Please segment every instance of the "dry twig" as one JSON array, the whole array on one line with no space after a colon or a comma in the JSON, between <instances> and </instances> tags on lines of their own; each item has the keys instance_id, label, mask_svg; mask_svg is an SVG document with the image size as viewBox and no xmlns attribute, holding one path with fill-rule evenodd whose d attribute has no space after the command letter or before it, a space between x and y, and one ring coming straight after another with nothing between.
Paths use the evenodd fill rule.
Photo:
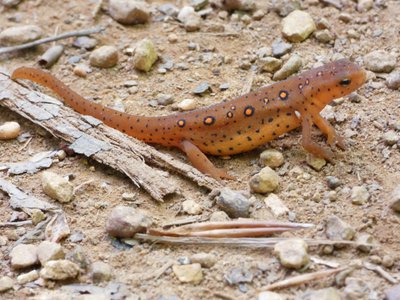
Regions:
<instances>
[{"instance_id":1,"label":"dry twig","mask_svg":"<svg viewBox=\"0 0 400 300\"><path fill-rule=\"evenodd\" d=\"M99 26L94 28L77 31L66 32L58 35L41 39L31 42L24 44L13 46L0 48L0 55L3 54L15 51L20 50L31 48L42 44L68 38L73 37L85 36L97 33L99 33L105 30L105 28Z\"/></svg>"}]
</instances>

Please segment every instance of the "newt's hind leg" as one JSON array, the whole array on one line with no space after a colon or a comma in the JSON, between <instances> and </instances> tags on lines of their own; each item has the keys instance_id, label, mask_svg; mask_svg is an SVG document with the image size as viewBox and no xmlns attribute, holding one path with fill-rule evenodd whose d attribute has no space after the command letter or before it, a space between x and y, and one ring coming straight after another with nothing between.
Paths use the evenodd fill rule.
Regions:
<instances>
[{"instance_id":1,"label":"newt's hind leg","mask_svg":"<svg viewBox=\"0 0 400 300\"><path fill-rule=\"evenodd\" d=\"M329 161L333 161L333 157L334 157L333 153L329 150L321 147L314 142L313 142L311 138L311 134L312 124L308 116L304 116L304 118L302 118L302 145L307 151L316 156L319 157L323 158Z\"/></svg>"},{"instance_id":2,"label":"newt's hind leg","mask_svg":"<svg viewBox=\"0 0 400 300\"><path fill-rule=\"evenodd\" d=\"M331 146L337 145L337 146L343 150L345 150L346 146L345 147L344 139L336 133L336 132L332 125L318 113L313 115L313 121L316 126L326 135L327 139L327 143Z\"/></svg>"},{"instance_id":3,"label":"newt's hind leg","mask_svg":"<svg viewBox=\"0 0 400 300\"><path fill-rule=\"evenodd\" d=\"M200 149L195 145L188 141L185 140L181 142L180 147L186 154L193 166L203 173L207 174L214 178L218 180L223 179L235 179L231 176L223 169L216 168L212 163Z\"/></svg>"}]
</instances>

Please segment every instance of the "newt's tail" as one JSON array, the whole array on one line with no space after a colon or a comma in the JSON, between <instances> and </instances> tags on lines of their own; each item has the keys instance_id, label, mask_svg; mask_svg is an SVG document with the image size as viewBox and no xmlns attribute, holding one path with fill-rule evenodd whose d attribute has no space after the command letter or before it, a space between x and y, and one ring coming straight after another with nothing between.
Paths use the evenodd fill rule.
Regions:
<instances>
[{"instance_id":1,"label":"newt's tail","mask_svg":"<svg viewBox=\"0 0 400 300\"><path fill-rule=\"evenodd\" d=\"M146 142L153 143L167 144L173 146L172 142L167 143L162 139L157 137L154 133L158 132L158 128L164 123L168 122L167 118L163 118L145 117L127 114L104 106L85 99L49 73L39 69L27 67L21 67L12 72L11 79L27 79L41 85L49 88L55 93L63 99L63 101L79 113L92 116L100 120L107 125Z\"/></svg>"}]
</instances>

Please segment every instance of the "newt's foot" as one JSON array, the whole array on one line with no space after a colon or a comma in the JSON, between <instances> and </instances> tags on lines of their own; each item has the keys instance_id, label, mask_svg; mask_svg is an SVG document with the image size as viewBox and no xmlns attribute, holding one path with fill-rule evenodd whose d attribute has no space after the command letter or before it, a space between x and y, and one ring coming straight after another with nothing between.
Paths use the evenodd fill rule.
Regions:
<instances>
[{"instance_id":1,"label":"newt's foot","mask_svg":"<svg viewBox=\"0 0 400 300\"><path fill-rule=\"evenodd\" d=\"M335 134L336 135L332 135L328 136L327 143L332 147L336 145L338 147L343 150L347 149L346 148L346 147L343 137L340 136Z\"/></svg>"},{"instance_id":2,"label":"newt's foot","mask_svg":"<svg viewBox=\"0 0 400 300\"><path fill-rule=\"evenodd\" d=\"M227 179L228 180L234 180L237 179L233 176L229 175L227 171L225 169L219 168L215 168L212 174L207 174L209 175L217 180Z\"/></svg>"}]
</instances>

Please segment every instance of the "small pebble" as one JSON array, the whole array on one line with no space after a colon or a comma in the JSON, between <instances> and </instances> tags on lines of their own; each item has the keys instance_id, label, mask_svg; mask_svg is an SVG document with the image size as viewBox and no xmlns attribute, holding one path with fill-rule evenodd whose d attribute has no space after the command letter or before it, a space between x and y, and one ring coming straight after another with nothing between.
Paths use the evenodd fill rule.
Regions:
<instances>
[{"instance_id":1,"label":"small pebble","mask_svg":"<svg viewBox=\"0 0 400 300\"><path fill-rule=\"evenodd\" d=\"M0 293L4 292L13 288L14 284L14 280L7 276L3 276L1 277L0 278Z\"/></svg>"},{"instance_id":2,"label":"small pebble","mask_svg":"<svg viewBox=\"0 0 400 300\"><path fill-rule=\"evenodd\" d=\"M42 30L39 26L33 25L18 25L20 26L11 27L7 28L0 32L0 46L9 46L22 44L34 41L38 39L42 36Z\"/></svg>"},{"instance_id":3,"label":"small pebble","mask_svg":"<svg viewBox=\"0 0 400 300\"><path fill-rule=\"evenodd\" d=\"M370 197L370 195L367 189L363 186L356 186L352 188L351 197L352 203L358 205L362 205L366 203L369 199Z\"/></svg>"},{"instance_id":4,"label":"small pebble","mask_svg":"<svg viewBox=\"0 0 400 300\"><path fill-rule=\"evenodd\" d=\"M228 215L223 211L215 211L217 212L213 212L210 217L210 222L221 222L230 221L230 219Z\"/></svg>"},{"instance_id":5,"label":"small pebble","mask_svg":"<svg viewBox=\"0 0 400 300\"><path fill-rule=\"evenodd\" d=\"M276 172L269 167L264 167L260 172L251 177L249 184L250 186L250 190L255 193L259 193L263 194L267 193L272 192L278 188L280 179Z\"/></svg>"},{"instance_id":6,"label":"small pebble","mask_svg":"<svg viewBox=\"0 0 400 300\"><path fill-rule=\"evenodd\" d=\"M168 35L168 41L171 43L176 43L178 40L178 36L174 33L172 33Z\"/></svg>"},{"instance_id":7,"label":"small pebble","mask_svg":"<svg viewBox=\"0 0 400 300\"><path fill-rule=\"evenodd\" d=\"M220 90L223 91L228 90L230 86L230 84L228 83L222 83L219 87Z\"/></svg>"},{"instance_id":8,"label":"small pebble","mask_svg":"<svg viewBox=\"0 0 400 300\"><path fill-rule=\"evenodd\" d=\"M76 264L68 260L57 260L53 261L48 261L45 265L40 272L40 277L44 279L53 280L57 281L60 280L64 280L69 279L76 278L79 273L79 266Z\"/></svg>"},{"instance_id":9,"label":"small pebble","mask_svg":"<svg viewBox=\"0 0 400 300\"><path fill-rule=\"evenodd\" d=\"M382 258L382 266L387 267L385 268L389 268L393 267L393 266L395 262L392 256L388 255L384 255Z\"/></svg>"},{"instance_id":10,"label":"small pebble","mask_svg":"<svg viewBox=\"0 0 400 300\"><path fill-rule=\"evenodd\" d=\"M151 68L158 58L158 55L155 49L155 47L152 41L148 39L144 39L140 41L139 41L136 47L133 62L134 67L138 70L146 72L150 71Z\"/></svg>"},{"instance_id":11,"label":"small pebble","mask_svg":"<svg viewBox=\"0 0 400 300\"><path fill-rule=\"evenodd\" d=\"M62 203L66 203L71 201L73 197L73 187L71 183L66 179L55 173L50 171L46 171L42 173L41 179L43 191L51 198L58 201Z\"/></svg>"},{"instance_id":12,"label":"small pebble","mask_svg":"<svg viewBox=\"0 0 400 300\"><path fill-rule=\"evenodd\" d=\"M177 17L178 13L179 13L179 9L177 7L170 3L167 3L160 5L158 8L159 11L164 14L171 17Z\"/></svg>"},{"instance_id":13,"label":"small pebble","mask_svg":"<svg viewBox=\"0 0 400 300\"><path fill-rule=\"evenodd\" d=\"M342 220L336 216L331 216L326 219L326 230L325 230L327 238L331 240L351 240L353 239L355 235L355 231L352 227Z\"/></svg>"},{"instance_id":14,"label":"small pebble","mask_svg":"<svg viewBox=\"0 0 400 300\"><path fill-rule=\"evenodd\" d=\"M292 12L282 20L282 32L284 37L291 42L301 42L305 40L311 34L316 30L316 26L312 18L309 13L304 11L296 10Z\"/></svg>"},{"instance_id":15,"label":"small pebble","mask_svg":"<svg viewBox=\"0 0 400 300\"><path fill-rule=\"evenodd\" d=\"M261 20L265 15L265 12L263 10L259 9L260 10L255 11L253 15L252 16L253 19L257 21Z\"/></svg>"},{"instance_id":16,"label":"small pebble","mask_svg":"<svg viewBox=\"0 0 400 300\"><path fill-rule=\"evenodd\" d=\"M197 105L197 102L193 99L185 99L178 103L177 105L178 109L182 111L189 111L195 109Z\"/></svg>"},{"instance_id":17,"label":"small pebble","mask_svg":"<svg viewBox=\"0 0 400 300\"><path fill-rule=\"evenodd\" d=\"M39 274L37 270L32 270L32 271L18 275L16 279L17 279L18 284L22 285L26 283L34 281L39 278Z\"/></svg>"},{"instance_id":18,"label":"small pebble","mask_svg":"<svg viewBox=\"0 0 400 300\"><path fill-rule=\"evenodd\" d=\"M305 293L302 295L301 300L342 300L341 295L339 291L335 288L331 287L322 289L319 290L309 291Z\"/></svg>"},{"instance_id":19,"label":"small pebble","mask_svg":"<svg viewBox=\"0 0 400 300\"><path fill-rule=\"evenodd\" d=\"M386 83L387 87L391 89L396 90L400 88L400 72L398 71L394 71L389 74L386 79Z\"/></svg>"},{"instance_id":20,"label":"small pebble","mask_svg":"<svg viewBox=\"0 0 400 300\"><path fill-rule=\"evenodd\" d=\"M188 283L192 283L196 285L198 284L202 281L203 277L202 269L200 264L198 263L193 263L195 264L181 265L174 265L173 264L172 269L174 273L180 282Z\"/></svg>"},{"instance_id":21,"label":"small pebble","mask_svg":"<svg viewBox=\"0 0 400 300\"><path fill-rule=\"evenodd\" d=\"M87 77L88 73L91 73L92 71L92 70L88 65L84 64L77 64L74 68L73 70L74 74L80 77L85 78Z\"/></svg>"},{"instance_id":22,"label":"small pebble","mask_svg":"<svg viewBox=\"0 0 400 300\"><path fill-rule=\"evenodd\" d=\"M232 190L228 188L223 188L220 193L216 198L216 203L219 208L228 214L231 218L248 217L249 215L249 211L251 203L247 198L240 193Z\"/></svg>"},{"instance_id":23,"label":"small pebble","mask_svg":"<svg viewBox=\"0 0 400 300\"><path fill-rule=\"evenodd\" d=\"M122 196L121 196L123 200L127 201L131 201L131 202L136 200L137 198L137 194L133 193L123 193Z\"/></svg>"},{"instance_id":24,"label":"small pebble","mask_svg":"<svg viewBox=\"0 0 400 300\"><path fill-rule=\"evenodd\" d=\"M110 235L115 237L126 238L133 237L136 233L145 232L148 227L152 225L152 220L141 211L128 206L116 206L112 211L106 222L106 232Z\"/></svg>"},{"instance_id":25,"label":"small pebble","mask_svg":"<svg viewBox=\"0 0 400 300\"><path fill-rule=\"evenodd\" d=\"M282 65L282 60L272 57L266 57L261 59L260 60L261 66L261 70L265 72L272 73L273 73L279 69Z\"/></svg>"},{"instance_id":26,"label":"small pebble","mask_svg":"<svg viewBox=\"0 0 400 300\"><path fill-rule=\"evenodd\" d=\"M185 200L182 204L182 211L190 215L198 215L202 213L202 207L197 203L193 200Z\"/></svg>"},{"instance_id":27,"label":"small pebble","mask_svg":"<svg viewBox=\"0 0 400 300\"><path fill-rule=\"evenodd\" d=\"M357 249L363 252L367 253L371 251L372 246L362 245L363 244L373 244L374 242L373 236L367 233L362 233L357 237L356 242L361 244L357 246Z\"/></svg>"},{"instance_id":28,"label":"small pebble","mask_svg":"<svg viewBox=\"0 0 400 300\"><path fill-rule=\"evenodd\" d=\"M353 16L351 14L345 13L340 13L339 17L339 21L340 20L345 23L349 23L352 19L353 21Z\"/></svg>"},{"instance_id":29,"label":"small pebble","mask_svg":"<svg viewBox=\"0 0 400 300\"><path fill-rule=\"evenodd\" d=\"M111 279L111 275L112 269L110 265L101 261L95 261L91 266L91 275L93 282L97 283L101 282L108 281Z\"/></svg>"},{"instance_id":30,"label":"small pebble","mask_svg":"<svg viewBox=\"0 0 400 300\"><path fill-rule=\"evenodd\" d=\"M285 298L277 293L268 291L265 291L258 294L257 300L285 300Z\"/></svg>"},{"instance_id":31,"label":"small pebble","mask_svg":"<svg viewBox=\"0 0 400 300\"><path fill-rule=\"evenodd\" d=\"M352 300L365 299L368 294L370 291L366 281L360 278L347 277L345 280L345 285L346 285L343 291L343 293L344 299L348 300Z\"/></svg>"},{"instance_id":32,"label":"small pebble","mask_svg":"<svg viewBox=\"0 0 400 300\"><path fill-rule=\"evenodd\" d=\"M278 58L290 52L293 47L292 44L286 42L281 39L276 39L272 44L272 54L273 56Z\"/></svg>"},{"instance_id":33,"label":"small pebble","mask_svg":"<svg viewBox=\"0 0 400 300\"><path fill-rule=\"evenodd\" d=\"M289 59L282 67L282 68L275 73L272 80L276 81L283 80L295 73L301 69L303 63L301 57L295 54L289 58Z\"/></svg>"},{"instance_id":34,"label":"small pebble","mask_svg":"<svg viewBox=\"0 0 400 300\"><path fill-rule=\"evenodd\" d=\"M357 11L361 12L365 12L369 10L373 7L374 1L372 0L358 0L357 7Z\"/></svg>"},{"instance_id":35,"label":"small pebble","mask_svg":"<svg viewBox=\"0 0 400 300\"><path fill-rule=\"evenodd\" d=\"M109 3L108 11L111 17L118 22L122 24L128 25L143 24L149 21L151 16L150 9L146 2L142 1L128 0L110 0Z\"/></svg>"},{"instance_id":36,"label":"small pebble","mask_svg":"<svg viewBox=\"0 0 400 300\"><path fill-rule=\"evenodd\" d=\"M271 2L271 6L272 10L278 13L281 17L285 17L295 10L297 10L301 9L301 1L297 0L272 0Z\"/></svg>"},{"instance_id":37,"label":"small pebble","mask_svg":"<svg viewBox=\"0 0 400 300\"><path fill-rule=\"evenodd\" d=\"M19 123L15 122L6 122L1 125L0 126L0 140L8 140L17 138L20 134L21 130Z\"/></svg>"},{"instance_id":38,"label":"small pebble","mask_svg":"<svg viewBox=\"0 0 400 300\"><path fill-rule=\"evenodd\" d=\"M278 258L280 262L284 267L292 269L298 269L306 265L309 261L309 257L307 252L308 248L307 244L304 240L300 239L291 239L283 241L277 243L274 248L274 253Z\"/></svg>"},{"instance_id":39,"label":"small pebble","mask_svg":"<svg viewBox=\"0 0 400 300\"><path fill-rule=\"evenodd\" d=\"M391 198L390 201L391 202L390 206L395 212L399 212L400 214L400 185L398 185L393 191L391 194Z\"/></svg>"},{"instance_id":40,"label":"small pebble","mask_svg":"<svg viewBox=\"0 0 400 300\"><path fill-rule=\"evenodd\" d=\"M191 256L191 262L194 263L199 263L202 267L206 268L210 268L214 266L217 261L217 257L214 255L210 253L200 252L202 253L196 253Z\"/></svg>"},{"instance_id":41,"label":"small pebble","mask_svg":"<svg viewBox=\"0 0 400 300\"><path fill-rule=\"evenodd\" d=\"M385 133L384 132L383 138L384 142L389 146L393 146L395 144L400 140L400 136L393 130L390 130Z\"/></svg>"},{"instance_id":42,"label":"small pebble","mask_svg":"<svg viewBox=\"0 0 400 300\"><path fill-rule=\"evenodd\" d=\"M86 36L83 36L76 38L73 44L74 47L83 49L88 50L93 50L97 45L97 40L94 38L93 38Z\"/></svg>"},{"instance_id":43,"label":"small pebble","mask_svg":"<svg viewBox=\"0 0 400 300\"><path fill-rule=\"evenodd\" d=\"M117 64L118 60L118 51L116 47L112 46L102 46L91 53L89 58L91 66L102 68L109 68L113 67Z\"/></svg>"},{"instance_id":44,"label":"small pebble","mask_svg":"<svg viewBox=\"0 0 400 300\"><path fill-rule=\"evenodd\" d=\"M242 283L252 283L254 276L250 269L244 268L233 268L225 273L224 276L225 280L231 285L234 285Z\"/></svg>"},{"instance_id":45,"label":"small pebble","mask_svg":"<svg viewBox=\"0 0 400 300\"><path fill-rule=\"evenodd\" d=\"M338 177L332 176L327 176L326 178L328 187L333 190L340 186L342 184L340 180L340 179L336 178Z\"/></svg>"},{"instance_id":46,"label":"small pebble","mask_svg":"<svg viewBox=\"0 0 400 300\"><path fill-rule=\"evenodd\" d=\"M395 68L397 61L395 56L384 50L376 50L371 52L364 56L364 62L366 69L374 72L381 73L389 73Z\"/></svg>"},{"instance_id":47,"label":"small pebble","mask_svg":"<svg viewBox=\"0 0 400 300\"><path fill-rule=\"evenodd\" d=\"M198 11L204 8L208 5L209 1L207 0L190 0L190 5L197 11Z\"/></svg>"},{"instance_id":48,"label":"small pebble","mask_svg":"<svg viewBox=\"0 0 400 300\"><path fill-rule=\"evenodd\" d=\"M60 244L54 242L48 241L43 241L38 245L37 252L38 258L42 266L44 266L46 262L50 261L51 260L55 260L64 259L65 255L65 254Z\"/></svg>"},{"instance_id":49,"label":"small pebble","mask_svg":"<svg viewBox=\"0 0 400 300\"><path fill-rule=\"evenodd\" d=\"M280 151L273 149L268 149L263 151L260 155L260 161L261 165L270 167L271 168L277 168L284 164L284 159L283 155Z\"/></svg>"},{"instance_id":50,"label":"small pebble","mask_svg":"<svg viewBox=\"0 0 400 300\"><path fill-rule=\"evenodd\" d=\"M322 169L327 163L325 159L317 157L313 155L309 154L308 156L307 154L307 158L306 160L307 164L315 170L318 171L322 170Z\"/></svg>"},{"instance_id":51,"label":"small pebble","mask_svg":"<svg viewBox=\"0 0 400 300\"><path fill-rule=\"evenodd\" d=\"M195 12L194 8L190 6L184 6L180 11L177 17L179 21L183 23L186 31L188 32L192 32L197 31L201 28L202 22L202 20L199 14Z\"/></svg>"},{"instance_id":52,"label":"small pebble","mask_svg":"<svg viewBox=\"0 0 400 300\"><path fill-rule=\"evenodd\" d=\"M264 201L266 205L271 211L274 215L276 217L280 217L285 215L288 214L289 210L287 207L279 197L275 194L271 193L264 199Z\"/></svg>"},{"instance_id":53,"label":"small pebble","mask_svg":"<svg viewBox=\"0 0 400 300\"><path fill-rule=\"evenodd\" d=\"M385 290L385 299L388 300L399 300L400 290L400 284L398 284L393 286L388 289ZM0 285L0 293L1 291L1 283Z\"/></svg>"},{"instance_id":54,"label":"small pebble","mask_svg":"<svg viewBox=\"0 0 400 300\"><path fill-rule=\"evenodd\" d=\"M320 42L324 43L328 43L334 40L334 35L327 29L323 29L325 30L320 30L315 33L315 38Z\"/></svg>"},{"instance_id":55,"label":"small pebble","mask_svg":"<svg viewBox=\"0 0 400 300\"><path fill-rule=\"evenodd\" d=\"M29 244L19 244L12 249L10 253L11 263L11 267L14 269L20 269L24 268L29 267L38 263L37 248L36 246Z\"/></svg>"}]
</instances>

